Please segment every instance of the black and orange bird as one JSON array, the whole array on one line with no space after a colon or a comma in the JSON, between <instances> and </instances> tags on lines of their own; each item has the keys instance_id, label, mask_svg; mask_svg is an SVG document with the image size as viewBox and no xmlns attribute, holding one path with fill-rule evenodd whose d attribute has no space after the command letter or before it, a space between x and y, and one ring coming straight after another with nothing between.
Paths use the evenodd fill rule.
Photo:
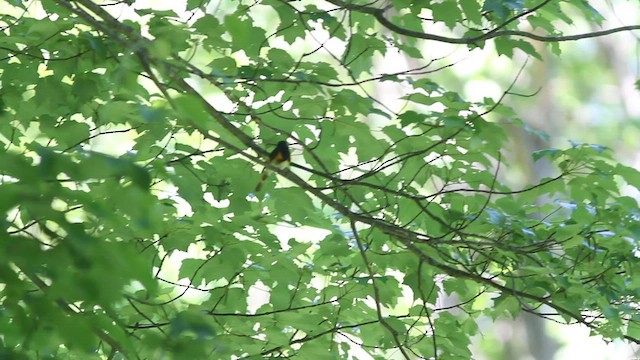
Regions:
<instances>
[{"instance_id":1,"label":"black and orange bird","mask_svg":"<svg viewBox=\"0 0 640 360\"><path fill-rule=\"evenodd\" d=\"M286 141L279 141L274 150L269 154L268 162L278 168L283 169L289 165L291 161L288 145ZM259 191L268 177L273 171L265 167L262 173L261 179L255 189L255 193Z\"/></svg>"}]
</instances>

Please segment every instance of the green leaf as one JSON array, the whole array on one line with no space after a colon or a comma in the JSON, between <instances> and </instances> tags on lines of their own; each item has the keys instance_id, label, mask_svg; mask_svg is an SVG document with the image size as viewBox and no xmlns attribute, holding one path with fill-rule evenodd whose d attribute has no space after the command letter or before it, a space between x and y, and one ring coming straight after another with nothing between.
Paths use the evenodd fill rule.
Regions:
<instances>
[{"instance_id":1,"label":"green leaf","mask_svg":"<svg viewBox=\"0 0 640 360\"><path fill-rule=\"evenodd\" d=\"M514 40L513 43L514 48L517 48L521 50L527 54L532 56L539 60L543 60L541 56L533 46L532 44L526 41L520 40Z\"/></svg>"},{"instance_id":2,"label":"green leaf","mask_svg":"<svg viewBox=\"0 0 640 360\"><path fill-rule=\"evenodd\" d=\"M221 57L212 61L208 65L211 70L211 74L215 76L235 76L238 72L238 67L235 60L230 57Z\"/></svg>"},{"instance_id":3,"label":"green leaf","mask_svg":"<svg viewBox=\"0 0 640 360\"><path fill-rule=\"evenodd\" d=\"M499 55L506 55L507 57L512 58L513 56L513 50L515 46L515 42L512 40L506 37L498 37L494 39L496 50Z\"/></svg>"},{"instance_id":4,"label":"green leaf","mask_svg":"<svg viewBox=\"0 0 640 360\"><path fill-rule=\"evenodd\" d=\"M170 326L170 332L172 336L178 336L185 332L191 332L195 334L198 339L214 336L216 335L214 328L206 321L201 312L193 311L184 311L177 314L172 320Z\"/></svg>"},{"instance_id":5,"label":"green leaf","mask_svg":"<svg viewBox=\"0 0 640 360\"><path fill-rule=\"evenodd\" d=\"M224 24L232 39L232 48L233 52L242 50L249 56L257 56L265 42L265 33L263 29L254 26L251 18L237 14L225 16Z\"/></svg>"},{"instance_id":6,"label":"green leaf","mask_svg":"<svg viewBox=\"0 0 640 360\"><path fill-rule=\"evenodd\" d=\"M538 151L537 151L532 154L533 160L536 161L540 160L542 158L546 157L551 159L555 159L560 155L562 154L562 151L558 149L546 149Z\"/></svg>"},{"instance_id":7,"label":"green leaf","mask_svg":"<svg viewBox=\"0 0 640 360\"><path fill-rule=\"evenodd\" d=\"M435 3L431 4L431 8L433 13L433 17L435 21L442 21L452 30L460 20L461 22L461 13L455 1L444 1L440 3Z\"/></svg>"},{"instance_id":8,"label":"green leaf","mask_svg":"<svg viewBox=\"0 0 640 360\"><path fill-rule=\"evenodd\" d=\"M307 218L315 214L315 208L309 197L302 189L295 187L290 187L288 188L278 188L273 191L273 193L275 204L275 210L280 214L288 214L291 218L293 222L298 222L302 223L306 221Z\"/></svg>"},{"instance_id":9,"label":"green leaf","mask_svg":"<svg viewBox=\"0 0 640 360\"><path fill-rule=\"evenodd\" d=\"M352 34L348 48L348 52L344 52L343 61L349 65L354 77L358 77L362 74L371 74L372 65L372 57L375 52L378 52L384 54L386 50L386 47L383 41L373 36L364 36L360 34Z\"/></svg>"},{"instance_id":10,"label":"green leaf","mask_svg":"<svg viewBox=\"0 0 640 360\"><path fill-rule=\"evenodd\" d=\"M634 168L626 166L621 164L617 164L614 171L618 175L623 178L624 181L629 184L636 188L640 189L640 172Z\"/></svg>"},{"instance_id":11,"label":"green leaf","mask_svg":"<svg viewBox=\"0 0 640 360\"><path fill-rule=\"evenodd\" d=\"M469 21L475 24L482 24L482 19L480 10L481 8L477 0L461 0L460 5L468 21Z\"/></svg>"},{"instance_id":12,"label":"green leaf","mask_svg":"<svg viewBox=\"0 0 640 360\"><path fill-rule=\"evenodd\" d=\"M102 123L119 124L126 123L136 118L139 114L138 108L136 105L122 101L113 101L107 103L103 105L98 108L98 114L99 118Z\"/></svg>"}]
</instances>

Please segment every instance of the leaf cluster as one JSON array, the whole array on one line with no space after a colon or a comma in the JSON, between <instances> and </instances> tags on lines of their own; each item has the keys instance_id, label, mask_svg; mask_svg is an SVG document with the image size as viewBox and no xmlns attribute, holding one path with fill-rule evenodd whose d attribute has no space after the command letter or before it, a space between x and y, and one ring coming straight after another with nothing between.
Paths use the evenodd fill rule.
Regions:
<instances>
[{"instance_id":1,"label":"leaf cluster","mask_svg":"<svg viewBox=\"0 0 640 360\"><path fill-rule=\"evenodd\" d=\"M598 24L600 17L587 1L526 1L359 2L355 1L297 2L277 0L224 2L186 1L186 12L139 8L126 2L100 4L89 1L46 0L36 12L36 2L1 2L7 9L0 48L1 115L0 128L0 207L3 211L0 274L3 322L0 343L6 356L89 358L255 358L259 357L346 358L355 350L377 357L468 359L470 338L478 332L477 318L515 316L523 310L559 322L583 324L606 338L640 342L638 265L639 212L636 200L620 193L622 185L640 186L638 171L615 163L607 149L589 144L574 144L566 149L548 149L532 155L558 165L556 175L521 189L511 189L501 181L507 137L499 120L518 123L513 111L501 103L504 98L470 102L429 78L430 73L450 67L440 59L426 60L423 39L479 46L493 38L500 53L511 57L515 48L537 55L521 29L526 24L560 37L556 21L569 23L576 8L588 20ZM269 178L262 194L253 191L271 148L282 139L291 145L293 165ZM392 73L375 73L375 64L395 51L418 60L421 65ZM389 108L376 86L401 85L402 109ZM445 25L445 34L427 34L424 29ZM442 304L452 294L458 301Z\"/></svg>"}]
</instances>

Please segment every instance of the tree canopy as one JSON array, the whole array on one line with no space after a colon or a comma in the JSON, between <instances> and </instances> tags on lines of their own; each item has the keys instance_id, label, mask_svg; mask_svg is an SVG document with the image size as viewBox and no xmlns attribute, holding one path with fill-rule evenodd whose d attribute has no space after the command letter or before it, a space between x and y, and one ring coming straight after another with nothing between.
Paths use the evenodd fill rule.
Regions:
<instances>
[{"instance_id":1,"label":"tree canopy","mask_svg":"<svg viewBox=\"0 0 640 360\"><path fill-rule=\"evenodd\" d=\"M470 339L478 333L478 317L507 318L526 312L558 323L581 323L595 335L640 343L640 212L636 199L621 191L624 186L640 188L639 171L615 161L614 153L601 145L578 143L532 153L533 160L554 163L555 175L516 189L500 178L511 166L505 160L506 124L527 128L504 100L517 94L508 86L501 97L470 101L431 76L454 65L445 58L430 58L430 46L444 42L513 58L523 53L540 60L541 42L560 58L562 42L640 29L640 24L576 34L568 26L578 18L599 27L604 19L588 0L307 1L261 0L172 2L176 8L147 8L133 1L0 1L3 35L0 39L0 208L4 214L0 247L1 356L13 358L125 359L284 358L413 358L470 359ZM266 158L280 140L288 142L293 164L284 170L271 165ZM400 57L409 60L392 73L378 71L380 64ZM253 191L265 167L273 172L260 192Z\"/></svg>"}]
</instances>

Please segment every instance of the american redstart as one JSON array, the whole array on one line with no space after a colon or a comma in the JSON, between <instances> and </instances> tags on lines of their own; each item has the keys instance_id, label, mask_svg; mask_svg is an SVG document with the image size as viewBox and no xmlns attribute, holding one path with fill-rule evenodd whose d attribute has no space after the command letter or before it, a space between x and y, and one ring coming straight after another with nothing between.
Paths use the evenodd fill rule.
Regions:
<instances>
[{"instance_id":1,"label":"american redstart","mask_svg":"<svg viewBox=\"0 0 640 360\"><path fill-rule=\"evenodd\" d=\"M276 147L269 155L268 162L273 165L281 169L285 168L289 165L291 160L287 142L285 141L279 141ZM273 172L266 167L265 167L262 173L261 179L256 187L255 192L259 192L267 177Z\"/></svg>"}]
</instances>

